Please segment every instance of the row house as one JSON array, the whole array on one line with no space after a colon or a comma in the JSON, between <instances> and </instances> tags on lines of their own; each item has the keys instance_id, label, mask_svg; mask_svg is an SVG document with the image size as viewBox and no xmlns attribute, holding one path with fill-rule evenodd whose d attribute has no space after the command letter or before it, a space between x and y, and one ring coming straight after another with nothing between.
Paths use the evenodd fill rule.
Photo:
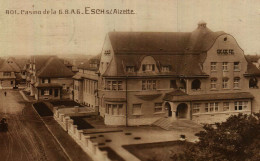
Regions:
<instances>
[{"instance_id":1,"label":"row house","mask_svg":"<svg viewBox=\"0 0 260 161\"><path fill-rule=\"evenodd\" d=\"M259 112L260 103L258 81L259 81L260 71L250 62L245 57L244 53L233 36L222 31L218 32L214 32L209 29L205 22L200 22L197 28L192 32L110 32L106 37L102 51L99 65L97 86L98 90L98 100L95 105L99 107L100 114L104 119L106 125L148 125L163 117L168 117L172 120L181 119L186 119L201 123L211 123L225 120L231 115L242 113L249 114L253 112ZM77 77L80 83L73 89L85 90L82 77ZM75 97L79 102L84 102L84 97Z\"/></svg>"},{"instance_id":2,"label":"row house","mask_svg":"<svg viewBox=\"0 0 260 161\"><path fill-rule=\"evenodd\" d=\"M27 82L30 90L30 95L35 97L36 100L45 100L70 99L70 98L72 91L73 85L73 81L72 76L73 78L74 74L69 68L67 68L61 60L55 56L32 56L30 60L29 71L27 75L27 80L30 80Z\"/></svg>"},{"instance_id":3,"label":"row house","mask_svg":"<svg viewBox=\"0 0 260 161\"><path fill-rule=\"evenodd\" d=\"M11 89L15 87L16 82L16 78L15 74L16 72L14 68L6 61L3 61L1 65L0 66L0 89Z\"/></svg>"}]
</instances>

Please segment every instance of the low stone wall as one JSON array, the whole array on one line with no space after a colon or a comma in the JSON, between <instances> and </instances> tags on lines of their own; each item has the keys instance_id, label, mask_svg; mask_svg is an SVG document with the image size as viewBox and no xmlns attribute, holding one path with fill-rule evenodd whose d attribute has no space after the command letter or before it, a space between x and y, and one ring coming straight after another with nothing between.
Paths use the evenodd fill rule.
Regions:
<instances>
[{"instance_id":1,"label":"low stone wall","mask_svg":"<svg viewBox=\"0 0 260 161\"><path fill-rule=\"evenodd\" d=\"M85 135L83 134L83 130L79 130L77 129L77 125L73 125L73 121L70 117L65 115L57 110L55 110L54 113L54 118L61 126L64 130L68 132L68 133L83 150L94 160L92 161L111 161L108 157L107 152L105 151L101 151L98 146L98 143L91 141L90 137L89 135Z\"/></svg>"}]
</instances>

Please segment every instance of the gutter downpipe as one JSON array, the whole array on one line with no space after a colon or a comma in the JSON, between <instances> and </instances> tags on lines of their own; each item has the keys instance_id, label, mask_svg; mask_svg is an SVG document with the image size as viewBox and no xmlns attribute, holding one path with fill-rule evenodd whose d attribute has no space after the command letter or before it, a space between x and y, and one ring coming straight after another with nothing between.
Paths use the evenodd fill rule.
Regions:
<instances>
[{"instance_id":1,"label":"gutter downpipe","mask_svg":"<svg viewBox=\"0 0 260 161\"><path fill-rule=\"evenodd\" d=\"M127 87L128 85L128 81L127 83L128 76L126 76L126 90L125 88L126 92L125 95L126 93L126 114L125 112L126 116L126 126L128 126L128 107L127 109L128 100L127 89L128 91Z\"/></svg>"}]
</instances>

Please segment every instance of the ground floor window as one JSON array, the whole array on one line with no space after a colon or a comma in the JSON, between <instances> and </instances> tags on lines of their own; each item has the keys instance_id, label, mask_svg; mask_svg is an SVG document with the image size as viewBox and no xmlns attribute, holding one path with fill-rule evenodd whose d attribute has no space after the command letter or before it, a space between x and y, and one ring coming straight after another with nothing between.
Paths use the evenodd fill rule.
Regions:
<instances>
[{"instance_id":1,"label":"ground floor window","mask_svg":"<svg viewBox=\"0 0 260 161\"><path fill-rule=\"evenodd\" d=\"M246 110L248 106L248 101L237 101L233 104L235 105L235 110Z\"/></svg>"},{"instance_id":2,"label":"ground floor window","mask_svg":"<svg viewBox=\"0 0 260 161\"><path fill-rule=\"evenodd\" d=\"M206 103L205 106L205 112L217 112L218 110L218 102L212 102L210 103Z\"/></svg>"},{"instance_id":3,"label":"ground floor window","mask_svg":"<svg viewBox=\"0 0 260 161\"><path fill-rule=\"evenodd\" d=\"M142 111L141 113L141 104L133 104L132 114L135 115L141 115Z\"/></svg>"},{"instance_id":4,"label":"ground floor window","mask_svg":"<svg viewBox=\"0 0 260 161\"><path fill-rule=\"evenodd\" d=\"M162 109L162 103L155 103L154 111L155 113L158 112L162 112L163 107Z\"/></svg>"},{"instance_id":5,"label":"ground floor window","mask_svg":"<svg viewBox=\"0 0 260 161\"><path fill-rule=\"evenodd\" d=\"M223 102L223 111L229 111L229 102Z\"/></svg>"},{"instance_id":6,"label":"ground floor window","mask_svg":"<svg viewBox=\"0 0 260 161\"><path fill-rule=\"evenodd\" d=\"M123 115L123 104L106 104L106 113L112 115Z\"/></svg>"},{"instance_id":7,"label":"ground floor window","mask_svg":"<svg viewBox=\"0 0 260 161\"><path fill-rule=\"evenodd\" d=\"M194 103L193 106L192 112L195 113L199 113L200 109L200 104L198 103Z\"/></svg>"},{"instance_id":8,"label":"ground floor window","mask_svg":"<svg viewBox=\"0 0 260 161\"><path fill-rule=\"evenodd\" d=\"M44 89L44 95L50 95L49 90L48 89Z\"/></svg>"}]
</instances>

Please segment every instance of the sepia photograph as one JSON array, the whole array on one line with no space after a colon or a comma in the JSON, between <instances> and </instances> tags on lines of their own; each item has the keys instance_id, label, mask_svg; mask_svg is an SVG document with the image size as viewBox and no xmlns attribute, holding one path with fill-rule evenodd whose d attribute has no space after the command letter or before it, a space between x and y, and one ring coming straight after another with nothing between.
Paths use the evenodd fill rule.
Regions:
<instances>
[{"instance_id":1,"label":"sepia photograph","mask_svg":"<svg viewBox=\"0 0 260 161\"><path fill-rule=\"evenodd\" d=\"M0 161L260 161L260 0L254 0L58 0L0 0Z\"/></svg>"}]
</instances>

